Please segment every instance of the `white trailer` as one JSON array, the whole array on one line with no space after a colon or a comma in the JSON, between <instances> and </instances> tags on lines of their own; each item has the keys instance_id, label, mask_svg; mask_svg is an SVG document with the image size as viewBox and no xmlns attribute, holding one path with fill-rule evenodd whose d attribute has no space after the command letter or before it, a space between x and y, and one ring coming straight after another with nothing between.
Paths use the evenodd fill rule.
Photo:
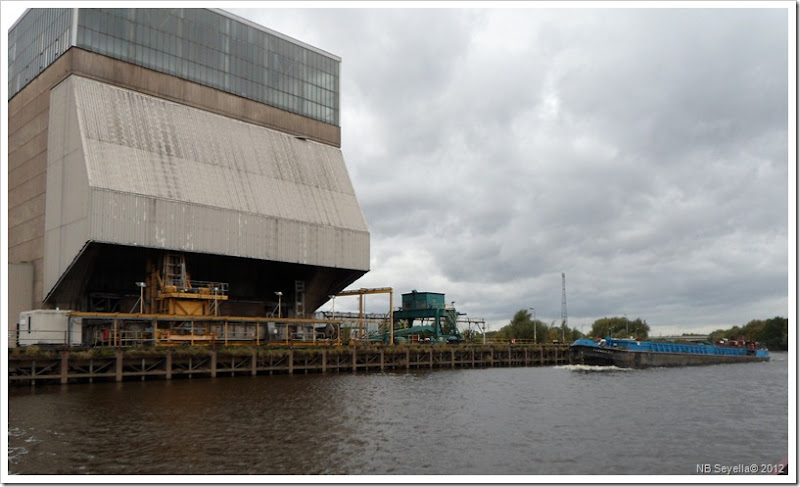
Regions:
<instances>
[{"instance_id":1,"label":"white trailer","mask_svg":"<svg viewBox=\"0 0 800 487\"><path fill-rule=\"evenodd\" d=\"M82 327L81 318L70 316L70 310L33 310L21 312L18 328L17 339L18 346L26 346L42 344L49 344L73 346L82 344Z\"/></svg>"}]
</instances>

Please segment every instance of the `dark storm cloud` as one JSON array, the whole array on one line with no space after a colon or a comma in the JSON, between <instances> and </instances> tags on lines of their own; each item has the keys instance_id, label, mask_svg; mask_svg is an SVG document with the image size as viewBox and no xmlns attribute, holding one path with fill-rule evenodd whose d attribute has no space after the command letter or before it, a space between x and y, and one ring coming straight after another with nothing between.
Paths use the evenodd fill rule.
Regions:
<instances>
[{"instance_id":1,"label":"dark storm cloud","mask_svg":"<svg viewBox=\"0 0 800 487\"><path fill-rule=\"evenodd\" d=\"M560 319L561 273L566 271L570 324L589 324L598 317L626 314L673 331L677 327L720 327L788 313L788 165L788 26L786 9L625 9L336 9L235 11L239 14L342 57L342 148L372 236L372 270L355 286L393 286L399 293L414 289L443 292L467 313L503 324L519 309L535 306L539 319Z\"/></svg>"}]
</instances>

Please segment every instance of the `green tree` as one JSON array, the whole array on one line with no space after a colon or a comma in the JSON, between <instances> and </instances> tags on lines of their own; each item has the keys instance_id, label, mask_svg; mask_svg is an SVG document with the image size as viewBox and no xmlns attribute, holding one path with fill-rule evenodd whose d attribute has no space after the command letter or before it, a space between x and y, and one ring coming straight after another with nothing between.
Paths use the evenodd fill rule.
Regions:
<instances>
[{"instance_id":1,"label":"green tree","mask_svg":"<svg viewBox=\"0 0 800 487\"><path fill-rule=\"evenodd\" d=\"M510 323L499 330L499 335L504 339L534 339L534 328L535 324L531 318L531 315L529 311L523 309L516 312Z\"/></svg>"},{"instance_id":2,"label":"green tree","mask_svg":"<svg viewBox=\"0 0 800 487\"><path fill-rule=\"evenodd\" d=\"M726 331L721 329L718 329L709 334L709 342L713 344L715 344L724 338L726 338Z\"/></svg>"},{"instance_id":3,"label":"green tree","mask_svg":"<svg viewBox=\"0 0 800 487\"><path fill-rule=\"evenodd\" d=\"M777 350L788 350L788 318L778 317L776 317L766 320L763 331L763 339L759 340L769 348Z\"/></svg>"},{"instance_id":4,"label":"green tree","mask_svg":"<svg viewBox=\"0 0 800 487\"><path fill-rule=\"evenodd\" d=\"M463 330L462 333L465 341L469 343L476 343L482 341L483 335L479 330L469 329L467 330Z\"/></svg>"},{"instance_id":5,"label":"green tree","mask_svg":"<svg viewBox=\"0 0 800 487\"><path fill-rule=\"evenodd\" d=\"M590 332L590 336L595 337L605 337L626 338L630 336L637 338L647 338L649 333L650 329L645 320L638 318L634 320L630 320L626 317L606 317L595 321Z\"/></svg>"},{"instance_id":6,"label":"green tree","mask_svg":"<svg viewBox=\"0 0 800 487\"><path fill-rule=\"evenodd\" d=\"M548 337L550 341L565 342L569 343L577 338L572 338L577 334L578 338L582 335L578 330L571 329L565 324L558 325L554 320L550 326L548 332Z\"/></svg>"}]
</instances>

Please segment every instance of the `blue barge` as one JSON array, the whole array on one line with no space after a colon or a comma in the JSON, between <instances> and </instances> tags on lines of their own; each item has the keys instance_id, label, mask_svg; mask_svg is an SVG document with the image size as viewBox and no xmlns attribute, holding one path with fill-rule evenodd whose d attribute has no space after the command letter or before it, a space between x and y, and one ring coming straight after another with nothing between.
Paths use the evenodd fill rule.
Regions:
<instances>
[{"instance_id":1,"label":"blue barge","mask_svg":"<svg viewBox=\"0 0 800 487\"><path fill-rule=\"evenodd\" d=\"M570 345L573 363L588 365L615 366L623 368L667 367L765 361L769 360L769 351L753 343L744 344L740 346L723 346L707 344L679 343L607 338L595 342L589 339L578 339Z\"/></svg>"}]
</instances>

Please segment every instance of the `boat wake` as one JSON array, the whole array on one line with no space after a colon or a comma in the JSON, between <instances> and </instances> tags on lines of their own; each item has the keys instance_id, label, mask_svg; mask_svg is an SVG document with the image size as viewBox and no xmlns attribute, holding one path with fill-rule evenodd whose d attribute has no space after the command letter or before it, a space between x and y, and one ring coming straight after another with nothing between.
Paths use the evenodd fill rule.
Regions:
<instances>
[{"instance_id":1,"label":"boat wake","mask_svg":"<svg viewBox=\"0 0 800 487\"><path fill-rule=\"evenodd\" d=\"M564 365L556 366L553 368L581 372L591 373L598 372L604 372L608 373L613 372L627 372L633 369L622 368L615 366L584 365L573 364L571 365Z\"/></svg>"}]
</instances>

